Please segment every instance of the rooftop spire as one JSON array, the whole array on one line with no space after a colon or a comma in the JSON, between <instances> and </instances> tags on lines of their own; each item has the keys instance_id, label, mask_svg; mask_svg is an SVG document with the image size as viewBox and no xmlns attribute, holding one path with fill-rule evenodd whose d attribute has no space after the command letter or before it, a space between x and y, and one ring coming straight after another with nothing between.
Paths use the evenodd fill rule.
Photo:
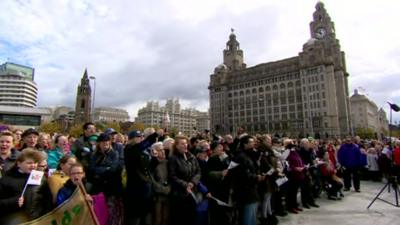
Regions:
<instances>
[{"instance_id":1,"label":"rooftop spire","mask_svg":"<svg viewBox=\"0 0 400 225\"><path fill-rule=\"evenodd\" d=\"M88 74L87 69L86 67L84 73L83 78L87 78L88 80Z\"/></svg>"}]
</instances>

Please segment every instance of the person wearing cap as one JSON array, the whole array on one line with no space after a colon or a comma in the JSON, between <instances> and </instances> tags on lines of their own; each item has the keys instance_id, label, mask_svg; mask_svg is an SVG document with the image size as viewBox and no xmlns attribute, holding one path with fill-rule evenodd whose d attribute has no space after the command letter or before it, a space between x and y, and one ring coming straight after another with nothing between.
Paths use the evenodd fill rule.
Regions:
<instances>
[{"instance_id":1,"label":"person wearing cap","mask_svg":"<svg viewBox=\"0 0 400 225\"><path fill-rule=\"evenodd\" d=\"M71 149L72 152L77 158L84 166L86 169L88 165L88 162L93 151L92 145L89 142L89 137L95 134L96 132L96 128L94 124L90 122L88 122L83 125L83 134L72 144Z\"/></svg>"},{"instance_id":2,"label":"person wearing cap","mask_svg":"<svg viewBox=\"0 0 400 225\"><path fill-rule=\"evenodd\" d=\"M34 129L32 128L28 128L30 129L25 130L22 135L22 139L23 143L21 149L21 150L27 148L32 148L38 150L38 141L39 133Z\"/></svg>"},{"instance_id":3,"label":"person wearing cap","mask_svg":"<svg viewBox=\"0 0 400 225\"><path fill-rule=\"evenodd\" d=\"M124 147L122 144L116 142L116 136L118 133L117 131L112 128L107 128L104 133L109 135L110 137L113 150L117 151L119 154L120 160L123 165L124 162L124 155L123 151Z\"/></svg>"},{"instance_id":4,"label":"person wearing cap","mask_svg":"<svg viewBox=\"0 0 400 225\"><path fill-rule=\"evenodd\" d=\"M146 133L148 137L144 137L142 133L138 130L129 131L128 137L129 139L127 144L124 149L124 159L127 178L126 197L125 212L127 224L137 224L144 223L147 216L151 211L152 193L152 183L151 172L154 167L150 165L157 161L156 158L152 158L149 148L156 142L157 134L154 129L147 129Z\"/></svg>"},{"instance_id":5,"label":"person wearing cap","mask_svg":"<svg viewBox=\"0 0 400 225\"><path fill-rule=\"evenodd\" d=\"M102 191L106 197L106 200L109 206L109 213L111 222L109 224L121 224L123 208L122 205L122 170L123 166L120 161L118 152L112 149L111 140L110 136L105 133L101 133L97 139L97 146L95 151L90 158L87 174L88 172L87 181L92 184L92 194L98 194Z\"/></svg>"}]
</instances>

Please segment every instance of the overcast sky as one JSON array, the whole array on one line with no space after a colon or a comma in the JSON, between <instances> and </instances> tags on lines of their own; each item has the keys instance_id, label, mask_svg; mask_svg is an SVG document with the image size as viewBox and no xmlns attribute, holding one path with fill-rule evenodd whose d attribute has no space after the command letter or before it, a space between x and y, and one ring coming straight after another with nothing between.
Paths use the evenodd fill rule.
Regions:
<instances>
[{"instance_id":1,"label":"overcast sky","mask_svg":"<svg viewBox=\"0 0 400 225\"><path fill-rule=\"evenodd\" d=\"M61 105L74 106L76 97L76 89L86 66L90 76L96 76L96 106L113 106L127 109L131 117L149 100L160 100L163 104L168 97L179 97L185 107L195 107L201 110L208 110L208 92L209 76L217 65L222 63L222 52L225 47L231 28L234 28L248 66L295 56L302 51L302 46L310 37L309 26L317 1L311 0L205 0L198 1L182 0L97 0L0 0L0 63L8 61L35 67L35 80L39 89L38 106L54 106ZM346 56L347 66L350 77L350 94L356 87L388 112L387 100L400 104L400 32L398 28L400 19L400 1L394 0L377 1L353 0L327 0L323 3L335 24L337 37ZM400 113L394 113L395 118L400 120Z\"/></svg>"}]
</instances>

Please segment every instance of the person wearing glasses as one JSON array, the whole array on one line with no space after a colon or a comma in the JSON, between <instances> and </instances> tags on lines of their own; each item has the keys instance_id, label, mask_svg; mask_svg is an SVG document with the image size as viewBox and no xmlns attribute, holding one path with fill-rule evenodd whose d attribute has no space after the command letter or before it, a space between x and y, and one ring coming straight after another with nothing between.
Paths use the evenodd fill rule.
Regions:
<instances>
[{"instance_id":1,"label":"person wearing glasses","mask_svg":"<svg viewBox=\"0 0 400 225\"><path fill-rule=\"evenodd\" d=\"M76 189L80 184L85 185L88 190L88 185L86 185L85 176L83 165L79 163L74 163L76 164L71 165L69 173L70 177L64 185L58 192L56 200L57 204L57 206L61 204L65 201L70 198ZM88 194L85 195L87 201L91 202L93 201L92 197Z\"/></svg>"}]
</instances>

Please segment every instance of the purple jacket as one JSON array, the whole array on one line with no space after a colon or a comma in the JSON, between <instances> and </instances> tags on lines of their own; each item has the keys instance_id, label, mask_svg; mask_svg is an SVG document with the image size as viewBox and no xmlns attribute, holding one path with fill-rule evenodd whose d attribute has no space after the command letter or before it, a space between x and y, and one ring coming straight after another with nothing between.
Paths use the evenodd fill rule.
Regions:
<instances>
[{"instance_id":1,"label":"purple jacket","mask_svg":"<svg viewBox=\"0 0 400 225\"><path fill-rule=\"evenodd\" d=\"M358 146L354 144L342 144L339 150L338 151L338 160L340 164L346 168L350 168L354 169L359 168L362 164L361 160L362 156L361 152Z\"/></svg>"},{"instance_id":2,"label":"purple jacket","mask_svg":"<svg viewBox=\"0 0 400 225\"><path fill-rule=\"evenodd\" d=\"M305 179L305 176L304 171L298 171L293 168L298 167L304 167L304 164L297 150L291 150L287 158L287 160L289 164L289 174L292 179L300 181Z\"/></svg>"}]
</instances>

